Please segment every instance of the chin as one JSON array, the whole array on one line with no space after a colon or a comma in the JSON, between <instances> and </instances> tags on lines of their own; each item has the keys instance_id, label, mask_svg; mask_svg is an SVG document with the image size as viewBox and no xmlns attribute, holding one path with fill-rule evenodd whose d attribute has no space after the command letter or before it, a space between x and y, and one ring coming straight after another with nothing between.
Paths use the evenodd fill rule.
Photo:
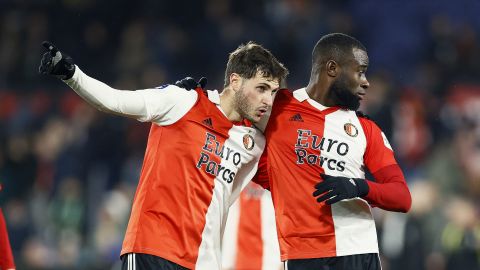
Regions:
<instances>
[{"instance_id":1,"label":"chin","mask_svg":"<svg viewBox=\"0 0 480 270\"><path fill-rule=\"evenodd\" d=\"M262 116L258 116L254 115L256 116L250 116L245 118L252 123L258 123L260 121L261 117Z\"/></svg>"},{"instance_id":2,"label":"chin","mask_svg":"<svg viewBox=\"0 0 480 270\"><path fill-rule=\"evenodd\" d=\"M246 119L248 120L253 124L258 123L259 122L261 118L259 117L254 117L256 118Z\"/></svg>"},{"instance_id":3,"label":"chin","mask_svg":"<svg viewBox=\"0 0 480 270\"><path fill-rule=\"evenodd\" d=\"M354 111L358 110L360 106L360 102L358 100L356 101L352 101L344 102L344 104L340 106L345 109Z\"/></svg>"}]
</instances>

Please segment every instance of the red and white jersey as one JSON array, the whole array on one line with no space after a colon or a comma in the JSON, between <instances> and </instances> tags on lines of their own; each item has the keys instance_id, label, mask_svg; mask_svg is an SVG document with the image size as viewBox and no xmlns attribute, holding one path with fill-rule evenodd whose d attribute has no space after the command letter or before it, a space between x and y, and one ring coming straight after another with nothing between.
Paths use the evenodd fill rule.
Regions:
<instances>
[{"instance_id":1,"label":"red and white jersey","mask_svg":"<svg viewBox=\"0 0 480 270\"><path fill-rule=\"evenodd\" d=\"M224 270L276 270L283 269L283 264L280 259L280 254L275 223L275 215L270 192L255 183L251 182L242 192L239 199L231 206L223 237L222 250L222 264Z\"/></svg>"},{"instance_id":2,"label":"red and white jersey","mask_svg":"<svg viewBox=\"0 0 480 270\"><path fill-rule=\"evenodd\" d=\"M278 233L282 260L308 258L317 258L370 253L378 253L376 230L369 203L363 199L359 198L341 201L332 205L317 202L312 195L315 186L320 180L320 173L355 178L365 178L365 166L373 173L381 169L396 163L392 150L385 136L375 123L364 118L359 118L354 111L344 110L337 107L326 107L309 98L305 88L292 92L283 89L277 93L268 124L264 133L267 140L266 150L262 159L259 170L265 170L266 175L259 174L254 181L271 190L275 209ZM269 162L264 162L264 158Z\"/></svg>"},{"instance_id":3,"label":"red and white jersey","mask_svg":"<svg viewBox=\"0 0 480 270\"><path fill-rule=\"evenodd\" d=\"M66 81L78 94L101 110L130 116L139 120L152 122L139 183L135 195L131 214L121 253L145 253L161 257L191 269L221 269L221 236L224 229L229 208L256 172L259 159L265 145L265 139L261 132L245 121L240 123L232 123L219 108L220 97L217 91L208 91L208 97L199 91L189 91L170 85L158 88L133 91L122 91L114 89L84 74L78 68L71 80Z\"/></svg>"}]
</instances>

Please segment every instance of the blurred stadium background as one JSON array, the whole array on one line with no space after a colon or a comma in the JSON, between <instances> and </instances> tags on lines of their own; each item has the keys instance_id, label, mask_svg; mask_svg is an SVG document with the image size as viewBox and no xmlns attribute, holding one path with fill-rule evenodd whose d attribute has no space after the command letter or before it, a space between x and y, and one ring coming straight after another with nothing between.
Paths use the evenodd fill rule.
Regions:
<instances>
[{"instance_id":1,"label":"blurred stadium background","mask_svg":"<svg viewBox=\"0 0 480 270\"><path fill-rule=\"evenodd\" d=\"M0 180L3 184L0 200L5 213L18 269L118 269L118 257L143 156L149 125L97 112L83 102L65 85L55 79L37 75L37 69L43 50L40 43L48 39L74 58L76 63L90 75L121 89L138 89L158 86L189 75L209 77L209 88L222 88L226 55L241 43L254 40L266 46L291 70L287 85L293 89L305 86L309 77L311 50L321 35L331 32L344 32L356 37L366 45L370 58L369 78L371 87L362 107L385 131L406 174L413 198L412 211L406 215L375 210L384 269L480 269L480 42L480 2L476 0L377 1L260 0L95 1L91 0L0 0Z\"/></svg>"}]
</instances>

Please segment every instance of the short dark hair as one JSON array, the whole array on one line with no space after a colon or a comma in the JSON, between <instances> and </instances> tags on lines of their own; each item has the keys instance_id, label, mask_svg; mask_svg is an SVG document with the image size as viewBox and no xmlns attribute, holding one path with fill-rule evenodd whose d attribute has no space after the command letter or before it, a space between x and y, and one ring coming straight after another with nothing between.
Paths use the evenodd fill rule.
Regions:
<instances>
[{"instance_id":1,"label":"short dark hair","mask_svg":"<svg viewBox=\"0 0 480 270\"><path fill-rule=\"evenodd\" d=\"M323 65L329 60L333 60L340 63L344 63L352 54L352 49L357 48L366 51L365 46L359 41L353 37L342 33L333 33L322 36L316 44L313 50L312 55L312 66Z\"/></svg>"},{"instance_id":2,"label":"short dark hair","mask_svg":"<svg viewBox=\"0 0 480 270\"><path fill-rule=\"evenodd\" d=\"M237 73L242 77L248 79L254 77L259 70L264 77L278 78L280 82L285 79L288 74L287 68L275 58L271 52L260 45L259 45L251 41L246 44L242 44L234 51L230 53L225 73L225 78L224 87L226 87L230 84L229 78L232 73Z\"/></svg>"}]
</instances>

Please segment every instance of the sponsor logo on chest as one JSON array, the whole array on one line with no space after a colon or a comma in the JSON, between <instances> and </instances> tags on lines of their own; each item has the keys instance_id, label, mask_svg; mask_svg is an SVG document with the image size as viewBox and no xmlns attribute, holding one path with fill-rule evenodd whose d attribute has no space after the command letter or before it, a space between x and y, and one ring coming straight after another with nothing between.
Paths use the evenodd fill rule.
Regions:
<instances>
[{"instance_id":1,"label":"sponsor logo on chest","mask_svg":"<svg viewBox=\"0 0 480 270\"><path fill-rule=\"evenodd\" d=\"M218 141L216 136L210 132L206 132L205 142L201 149L201 153L196 165L197 169L201 169L210 174L218 177L228 183L232 183L236 173L242 162L242 156L240 152ZM251 135L248 134L243 137L243 144L247 150L251 150L254 145L254 141ZM249 136L246 140L245 136ZM217 161L219 157L219 163Z\"/></svg>"},{"instance_id":2,"label":"sponsor logo on chest","mask_svg":"<svg viewBox=\"0 0 480 270\"><path fill-rule=\"evenodd\" d=\"M323 137L316 135L310 129L297 129L297 136L295 144L296 163L300 165L304 164L321 166L326 169L342 172L346 170L348 160L352 158L348 156L352 149L354 141L346 139L346 136ZM349 123L344 125L344 131L348 136L352 137L352 139L358 135L358 129L353 125Z\"/></svg>"}]
</instances>

